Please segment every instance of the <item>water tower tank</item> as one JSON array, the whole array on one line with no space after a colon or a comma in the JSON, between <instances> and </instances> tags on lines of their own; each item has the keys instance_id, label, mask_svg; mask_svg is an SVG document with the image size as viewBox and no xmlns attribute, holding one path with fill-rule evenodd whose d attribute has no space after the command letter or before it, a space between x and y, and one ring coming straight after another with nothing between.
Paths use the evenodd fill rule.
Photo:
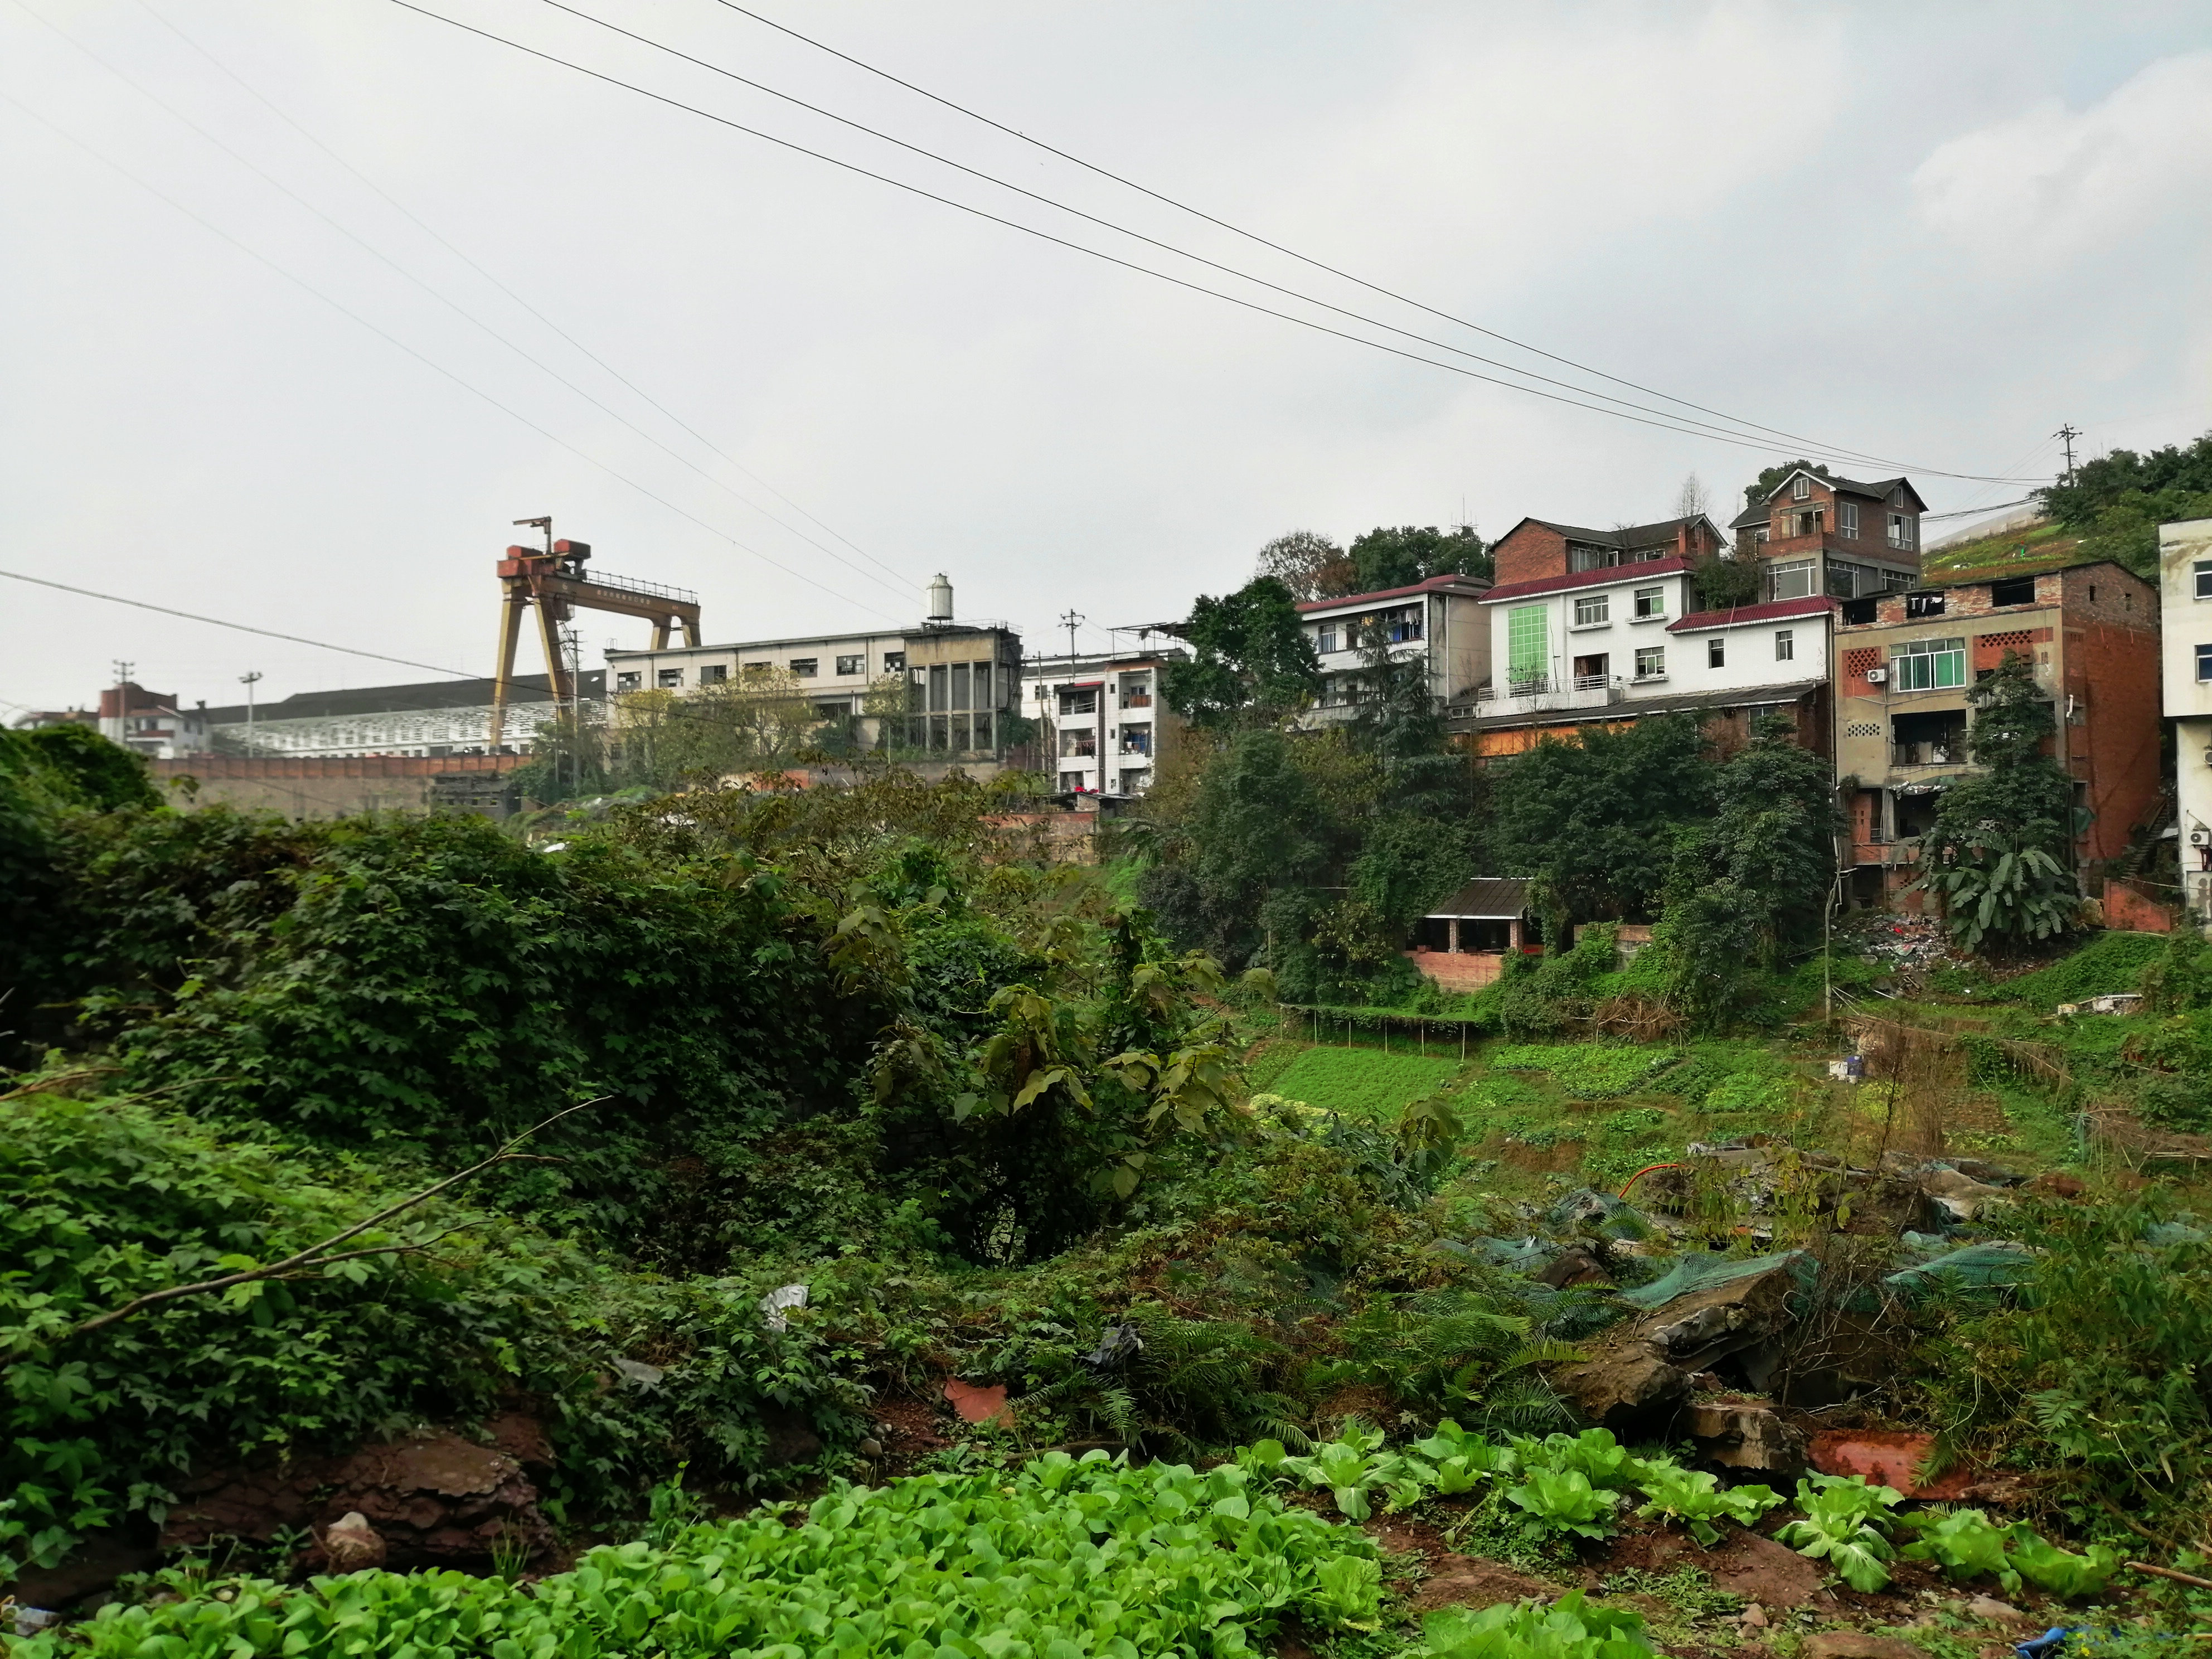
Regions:
<instances>
[{"instance_id":1,"label":"water tower tank","mask_svg":"<svg viewBox=\"0 0 2212 1659\"><path fill-rule=\"evenodd\" d=\"M951 585L945 574L939 572L927 588L927 619L933 623L950 623L953 617L953 595Z\"/></svg>"}]
</instances>

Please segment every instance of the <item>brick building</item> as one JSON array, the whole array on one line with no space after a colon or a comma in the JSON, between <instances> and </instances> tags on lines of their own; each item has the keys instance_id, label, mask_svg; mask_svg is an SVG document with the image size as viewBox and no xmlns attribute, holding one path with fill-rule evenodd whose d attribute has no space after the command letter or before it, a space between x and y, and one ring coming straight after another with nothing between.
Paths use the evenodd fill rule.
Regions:
<instances>
[{"instance_id":1,"label":"brick building","mask_svg":"<svg viewBox=\"0 0 2212 1659\"><path fill-rule=\"evenodd\" d=\"M2111 562L2067 563L2062 559L2041 567L2021 565L1948 574L1905 591L1880 592L1844 605L1834 639L1838 773L1856 783L1850 803L1854 896L1863 902L1884 902L1914 878L1918 838L1932 826L1943 788L1968 769L1969 689L2013 651L2027 655L2059 720L2060 755L2075 780L2075 803L2089 815L2075 854L2087 891L2118 858L2160 796L2159 594L2152 586Z\"/></svg>"},{"instance_id":2,"label":"brick building","mask_svg":"<svg viewBox=\"0 0 2212 1659\"><path fill-rule=\"evenodd\" d=\"M1870 483L1833 477L1801 466L1732 520L1737 557L1756 557L1761 563L1761 599L1779 600L1821 596L1847 600L1912 587L1920 574L1920 519L1925 507L1909 479L1900 477Z\"/></svg>"},{"instance_id":3,"label":"brick building","mask_svg":"<svg viewBox=\"0 0 2212 1659\"><path fill-rule=\"evenodd\" d=\"M1493 581L1503 586L1674 557L1688 566L1727 551L1728 540L1709 518L1698 515L1604 531L1525 518L1492 544Z\"/></svg>"}]
</instances>

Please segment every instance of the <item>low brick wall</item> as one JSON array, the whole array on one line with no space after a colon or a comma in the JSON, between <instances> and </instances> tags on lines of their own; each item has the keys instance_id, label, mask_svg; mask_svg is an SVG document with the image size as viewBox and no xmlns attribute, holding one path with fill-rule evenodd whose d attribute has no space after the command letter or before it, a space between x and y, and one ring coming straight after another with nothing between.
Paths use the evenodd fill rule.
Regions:
<instances>
[{"instance_id":1,"label":"low brick wall","mask_svg":"<svg viewBox=\"0 0 2212 1659\"><path fill-rule=\"evenodd\" d=\"M2109 929L2159 933L2171 933L2176 924L2170 908L2122 880L2108 878L2104 884L2102 903L2106 927Z\"/></svg>"},{"instance_id":2,"label":"low brick wall","mask_svg":"<svg viewBox=\"0 0 2212 1659\"><path fill-rule=\"evenodd\" d=\"M1415 950L1403 953L1419 972L1448 991L1461 992L1477 990L1493 982L1501 975L1504 952L1450 952Z\"/></svg>"}]
</instances>

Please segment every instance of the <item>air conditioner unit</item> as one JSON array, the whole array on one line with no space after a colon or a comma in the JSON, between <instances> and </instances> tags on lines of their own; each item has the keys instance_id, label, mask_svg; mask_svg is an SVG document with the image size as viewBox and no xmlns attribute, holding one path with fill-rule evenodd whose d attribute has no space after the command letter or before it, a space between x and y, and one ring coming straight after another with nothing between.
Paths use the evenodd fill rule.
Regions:
<instances>
[{"instance_id":1,"label":"air conditioner unit","mask_svg":"<svg viewBox=\"0 0 2212 1659\"><path fill-rule=\"evenodd\" d=\"M2191 830L2189 833L2189 842L2191 846L2201 848L2212 845L2212 830L2203 827L2199 827Z\"/></svg>"},{"instance_id":2,"label":"air conditioner unit","mask_svg":"<svg viewBox=\"0 0 2212 1659\"><path fill-rule=\"evenodd\" d=\"M1888 671L1885 668L1877 667L1865 671L1864 678L1870 684L1885 684L1888 677Z\"/></svg>"}]
</instances>

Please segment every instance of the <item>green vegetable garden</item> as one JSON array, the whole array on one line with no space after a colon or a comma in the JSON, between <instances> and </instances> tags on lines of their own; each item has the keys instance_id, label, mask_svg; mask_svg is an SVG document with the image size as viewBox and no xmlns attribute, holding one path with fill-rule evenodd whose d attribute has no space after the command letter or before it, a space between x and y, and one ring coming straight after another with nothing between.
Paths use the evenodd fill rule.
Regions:
<instances>
[{"instance_id":1,"label":"green vegetable garden","mask_svg":"<svg viewBox=\"0 0 2212 1659\"><path fill-rule=\"evenodd\" d=\"M1288 760L1240 728L1212 756L1251 787L1168 781L1156 822L1085 865L1041 861L1005 830L1005 788L878 773L846 789L708 787L515 828L467 817L301 823L162 803L131 761L76 735L0 739L0 1636L29 1656L894 1654L899 1659L1265 1654L1344 1659L1626 1659L1660 1652L1784 1659L1844 1634L1959 1659L2063 1626L2073 1652L2185 1653L2212 1616L2212 1196L2197 1146L2212 1126L2212 960L2194 937L2073 936L2002 966L1899 974L1866 925L1808 957L1789 884L1735 945L1712 933L1735 833L1699 794L1651 948L1623 957L1583 868L1560 853L1544 878L1577 939L1452 999L1362 953L1428 882L1419 824L1362 817L1360 790L1398 768L1486 836L1535 835L1543 797L1493 811L1388 731ZM1237 912L1242 869L1208 819L1279 799L1315 801L1342 839ZM2062 1019L2057 1002L2139 988L2134 1012ZM1885 1436L1912 1449L1883 1468L1845 1465Z\"/></svg>"}]
</instances>

